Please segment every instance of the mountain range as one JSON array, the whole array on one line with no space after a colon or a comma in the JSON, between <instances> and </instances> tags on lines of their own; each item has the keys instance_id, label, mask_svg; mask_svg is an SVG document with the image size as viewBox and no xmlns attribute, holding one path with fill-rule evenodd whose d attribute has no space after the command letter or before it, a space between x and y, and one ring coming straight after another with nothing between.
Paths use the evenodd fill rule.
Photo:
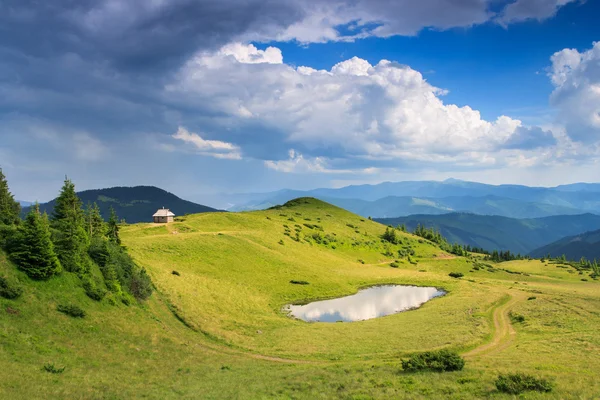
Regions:
<instances>
[{"instance_id":1,"label":"mountain range","mask_svg":"<svg viewBox=\"0 0 600 400\"><path fill-rule=\"evenodd\" d=\"M415 214L440 214L456 212L468 212L486 215L497 215L515 218L534 218L557 215L574 215L588 213L600 213L600 184L590 183L579 183L548 188L517 185L493 185L450 179L442 182L429 181L387 182L375 185L357 185L334 189L316 189L307 191L283 190L268 193L236 194L225 197L231 211L263 209L300 197L314 197L367 217L382 218L403 216Z\"/></svg>"},{"instance_id":2,"label":"mountain range","mask_svg":"<svg viewBox=\"0 0 600 400\"><path fill-rule=\"evenodd\" d=\"M582 256L589 260L600 259L600 230L596 230L572 236L566 237L532 251L530 254L533 257L540 258L549 255L553 257L558 257L565 255L568 260L579 260Z\"/></svg>"},{"instance_id":3,"label":"mountain range","mask_svg":"<svg viewBox=\"0 0 600 400\"><path fill-rule=\"evenodd\" d=\"M591 214L569 216L565 215L530 219L517 219L498 216L490 216L461 213L453 213L440 215L414 215L406 217L379 219L375 220L383 224L395 226L404 224L409 231L413 231L419 224L428 228L434 227L450 242L482 248L490 251L495 250L509 250L514 253L528 254L540 247L568 236L580 234L583 232L600 229L600 216Z\"/></svg>"},{"instance_id":4,"label":"mountain range","mask_svg":"<svg viewBox=\"0 0 600 400\"><path fill-rule=\"evenodd\" d=\"M115 210L119 218L129 223L152 222L152 215L160 208L166 207L177 215L211 212L220 211L216 209L184 200L167 191L151 186L137 186L135 187L116 187L104 189L88 190L77 193L84 205L95 202L97 203L104 218L108 220L111 206ZM55 204L55 199L47 203L40 204L40 210L51 214ZM21 213L25 214L28 212L29 208L25 207Z\"/></svg>"}]
</instances>

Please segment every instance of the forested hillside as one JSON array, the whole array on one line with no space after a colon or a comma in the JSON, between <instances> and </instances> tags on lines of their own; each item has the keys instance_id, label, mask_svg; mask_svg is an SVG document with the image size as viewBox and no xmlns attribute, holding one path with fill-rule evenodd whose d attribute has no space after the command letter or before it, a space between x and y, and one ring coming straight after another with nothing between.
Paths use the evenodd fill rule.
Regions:
<instances>
[{"instance_id":1,"label":"forested hillside","mask_svg":"<svg viewBox=\"0 0 600 400\"><path fill-rule=\"evenodd\" d=\"M119 218L129 223L152 222L152 216L159 208L167 207L177 215L219 211L216 209L181 199L173 194L159 188L151 186L137 186L135 187L117 187L104 189L88 190L77 193L84 206L90 203L96 203L103 218L109 219L111 207L118 214ZM52 214L56 203L56 199L44 204L40 204L40 211ZM28 211L27 207L24 212Z\"/></svg>"}]
</instances>

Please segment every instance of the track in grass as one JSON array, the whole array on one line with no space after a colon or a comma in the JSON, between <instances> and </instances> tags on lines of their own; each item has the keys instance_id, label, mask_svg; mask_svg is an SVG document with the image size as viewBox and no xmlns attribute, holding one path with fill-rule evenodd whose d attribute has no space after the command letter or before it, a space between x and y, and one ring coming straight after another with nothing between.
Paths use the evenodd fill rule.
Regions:
<instances>
[{"instance_id":1,"label":"track in grass","mask_svg":"<svg viewBox=\"0 0 600 400\"><path fill-rule=\"evenodd\" d=\"M462 355L465 357L471 357L490 354L504 349L509 346L514 339L516 332L510 321L509 312L512 307L517 303L521 301L525 298L524 294L519 293L517 294L509 294L511 297L506 303L502 304L495 309L493 313L494 333L491 341L481 345Z\"/></svg>"}]
</instances>

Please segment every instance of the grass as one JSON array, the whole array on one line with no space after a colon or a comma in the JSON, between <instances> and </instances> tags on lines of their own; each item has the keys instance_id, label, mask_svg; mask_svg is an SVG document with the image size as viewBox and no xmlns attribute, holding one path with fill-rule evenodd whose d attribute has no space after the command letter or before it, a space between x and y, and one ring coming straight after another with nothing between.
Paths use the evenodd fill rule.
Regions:
<instances>
[{"instance_id":1,"label":"grass","mask_svg":"<svg viewBox=\"0 0 600 400\"><path fill-rule=\"evenodd\" d=\"M596 356L600 347L600 283L580 281L579 275L535 261L516 261L470 272L474 262L464 258L452 258L435 247L408 234L398 233L415 251L418 267L405 261L390 269L393 259L382 255L387 246L378 240L385 227L317 201L302 200L292 207L249 213L222 213L185 216L186 231L179 228L179 222L159 227L143 223L122 228L122 240L136 260L148 270L158 289L146 303L127 305L112 301L109 294L99 302L88 298L75 277L65 274L46 282L33 282L0 255L0 274L24 289L19 299L0 299L0 367L3 372L0 398L69 398L300 398L512 398L496 390L498 374L522 373L551 379L555 386L550 394L528 393L528 398L593 398L600 390L596 377L600 364ZM432 300L419 309L372 320L337 324L307 323L289 318L281 310L286 304L353 294L362 287L385 283L399 283L434 286L447 290L448 295ZM428 373L400 374L402 359L414 353L443 349L461 353L491 341L494 328L492 312L510 298L517 299L508 310L524 317L526 322L511 325L515 332L485 352L466 358L464 370L437 374ZM316 232L303 226L300 243L283 234L289 217L319 221L322 236L335 234L335 247L303 238ZM58 304L76 304L86 311L86 318L72 318L56 311ZM42 371L44 364L66 368L59 375ZM449 278L450 271L464 273L464 279ZM293 280L311 282L307 285L289 284ZM512 274L500 269L526 273Z\"/></svg>"}]
</instances>

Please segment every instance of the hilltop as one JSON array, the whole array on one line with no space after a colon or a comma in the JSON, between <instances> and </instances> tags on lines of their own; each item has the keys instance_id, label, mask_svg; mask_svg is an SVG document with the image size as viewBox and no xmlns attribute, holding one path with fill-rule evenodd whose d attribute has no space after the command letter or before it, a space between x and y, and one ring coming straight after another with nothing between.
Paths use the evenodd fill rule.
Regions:
<instances>
[{"instance_id":1,"label":"hilltop","mask_svg":"<svg viewBox=\"0 0 600 400\"><path fill-rule=\"evenodd\" d=\"M595 375L583 371L596 371L600 364L591 348L600 340L596 327L600 322L599 283L573 268L534 260L493 264L475 256L459 257L446 253L431 242L398 230L393 244L381 238L387 227L315 199L301 198L269 210L243 213L206 213L178 217L176 222L168 225L140 224L121 226L121 239L137 263L148 271L156 290L146 302L127 305L89 299L72 274L63 274L45 282L33 282L0 255L0 274L23 287L23 294L17 300L0 299L0 367L4 371L1 398L35 398L39 396L67 398L317 398L441 398L452 396L469 399L486 397L511 398L498 393L493 386L498 373L520 371L556 380L553 397L591 397L600 391ZM354 323L308 323L290 318L283 310L284 305L353 294L362 287L386 283L431 286L444 289L447 294L411 311ZM467 359L465 370L449 373L409 373L401 371L400 360L411 353L442 348L458 351ZM76 303L88 313L84 319L70 318L56 311L56 305L65 302ZM42 367L51 364L63 373L47 373ZM465 274L463 279L450 278L449 272ZM523 322L512 322L508 315L520 315Z\"/></svg>"},{"instance_id":2,"label":"hilltop","mask_svg":"<svg viewBox=\"0 0 600 400\"><path fill-rule=\"evenodd\" d=\"M530 252L530 255L534 257L544 257L548 255L552 257L560 257L564 254L568 260L579 260L582 256L589 260L600 259L600 230L596 230L577 235L566 237L544 246L538 248Z\"/></svg>"},{"instance_id":3,"label":"hilltop","mask_svg":"<svg viewBox=\"0 0 600 400\"><path fill-rule=\"evenodd\" d=\"M541 218L525 219L517 219L498 216L490 216L465 213L453 213L441 215L412 215L407 217L375 219L383 224L395 226L403 224L412 232L419 224L426 227L432 227L436 229L451 242L489 250L509 250L514 253L527 254L540 247L569 235L579 234L583 232L600 228L600 216L592 214L553 216Z\"/></svg>"},{"instance_id":4,"label":"hilltop","mask_svg":"<svg viewBox=\"0 0 600 400\"><path fill-rule=\"evenodd\" d=\"M152 215L160 208L167 207L177 215L220 211L213 208L184 200L165 190L151 186L138 186L134 187L117 187L82 191L77 193L84 205L96 202L104 219L108 219L112 206L119 217L129 223L148 222L152 220ZM40 210L51 214L55 204L55 200L40 205ZM24 207L22 215L26 215L29 209Z\"/></svg>"}]
</instances>

